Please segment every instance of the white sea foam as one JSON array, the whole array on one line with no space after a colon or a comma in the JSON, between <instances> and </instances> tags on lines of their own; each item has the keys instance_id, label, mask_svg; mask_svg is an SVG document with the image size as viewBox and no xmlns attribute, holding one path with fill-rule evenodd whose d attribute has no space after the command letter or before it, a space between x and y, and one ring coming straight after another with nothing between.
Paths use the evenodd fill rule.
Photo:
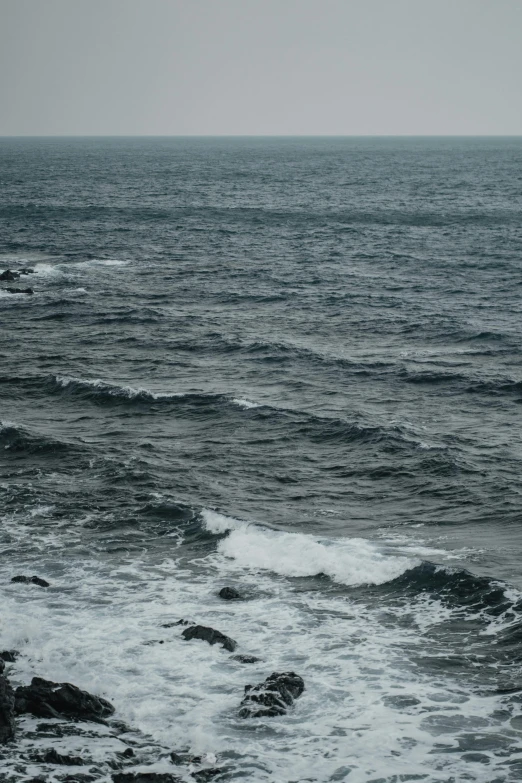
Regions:
<instances>
[{"instance_id":1,"label":"white sea foam","mask_svg":"<svg viewBox=\"0 0 522 783\"><path fill-rule=\"evenodd\" d=\"M51 521L41 516L38 527L18 515L6 518L3 533L22 543L19 573L36 573L52 582L49 591L10 583L9 563L0 561L0 579L5 586L0 620L3 647L19 649L23 655L9 668L12 684L27 683L35 674L57 681L67 681L110 699L117 708L116 716L144 734L132 735L137 748L150 748L150 761L139 765L140 770L178 772L165 760L159 760L151 738L166 750L190 748L194 753L207 754L208 765L236 767L254 783L278 781L392 781L414 776L427 781L469 780L484 783L501 777L503 761L486 749L490 765L469 764L460 753L446 751L474 731L487 739L511 728L499 724L501 696L482 696L418 665L424 655L445 657L444 637L423 635L453 615L450 609L424 595L407 603L372 609L339 593L298 589L283 576L296 571L295 563L276 552L288 548L308 565L296 568L299 573L328 568L335 574L352 579L355 568L382 573L382 560L396 560L390 555L375 559L378 549L357 539L326 541L302 534L285 534L208 511L203 514L208 531L229 534L212 554L197 559L196 568L173 557L158 562L155 554L86 560L81 544L76 551L77 527L63 551L53 544ZM262 681L270 672L294 670L304 678L306 691L286 716L245 722L236 715L245 684ZM247 667L237 663L223 650L200 641L184 642L180 628L162 626L184 617L218 629L238 641L238 651L259 656L262 661ZM123 745L100 728L102 739L61 738L57 749L101 761ZM239 602L221 602L216 593L232 580L246 599ZM40 747L49 748L49 739L41 738ZM267 564L262 549L276 562ZM221 545L232 540L232 552ZM238 550L240 544L247 546L244 556ZM33 764L31 774L42 772Z\"/></svg>"},{"instance_id":2,"label":"white sea foam","mask_svg":"<svg viewBox=\"0 0 522 783\"><path fill-rule=\"evenodd\" d=\"M142 387L137 388L124 386L98 379L85 379L69 376L55 376L56 383L63 388L66 388L73 384L81 387L97 389L104 391L111 396L124 397L131 399L139 397L147 397L155 400L176 398L186 396L181 392L153 392Z\"/></svg>"},{"instance_id":3,"label":"white sea foam","mask_svg":"<svg viewBox=\"0 0 522 783\"><path fill-rule=\"evenodd\" d=\"M100 266L115 267L126 266L131 262L127 259L88 259L88 260L76 263L75 266Z\"/></svg>"},{"instance_id":4,"label":"white sea foam","mask_svg":"<svg viewBox=\"0 0 522 783\"><path fill-rule=\"evenodd\" d=\"M251 409L261 407L259 403L253 402L245 399L239 398L235 398L231 401L235 404L246 409Z\"/></svg>"},{"instance_id":5,"label":"white sea foam","mask_svg":"<svg viewBox=\"0 0 522 783\"><path fill-rule=\"evenodd\" d=\"M350 538L322 539L310 535L278 531L228 518L205 509L203 516L206 528L213 533L229 532L228 536L219 543L219 552L232 559L242 568L268 570L289 577L303 577L325 574L338 583L347 585L382 584L395 578L421 562L412 558L384 554L375 546L364 539Z\"/></svg>"},{"instance_id":6,"label":"white sea foam","mask_svg":"<svg viewBox=\"0 0 522 783\"><path fill-rule=\"evenodd\" d=\"M46 263L39 263L34 266L34 274L44 277L63 276L64 272L58 265Z\"/></svg>"}]
</instances>

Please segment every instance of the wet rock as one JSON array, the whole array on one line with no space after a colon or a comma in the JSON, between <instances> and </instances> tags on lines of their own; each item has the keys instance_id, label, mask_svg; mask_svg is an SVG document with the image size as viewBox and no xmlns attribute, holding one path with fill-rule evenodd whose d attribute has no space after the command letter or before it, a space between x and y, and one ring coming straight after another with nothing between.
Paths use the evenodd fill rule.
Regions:
<instances>
[{"instance_id":1,"label":"wet rock","mask_svg":"<svg viewBox=\"0 0 522 783\"><path fill-rule=\"evenodd\" d=\"M20 276L18 272L14 272L8 269L1 273L0 274L0 281L12 281L17 280Z\"/></svg>"},{"instance_id":2,"label":"wet rock","mask_svg":"<svg viewBox=\"0 0 522 783\"><path fill-rule=\"evenodd\" d=\"M223 587L219 592L219 597L225 600L236 600L241 598L239 592L233 588L229 587Z\"/></svg>"},{"instance_id":3,"label":"wet rock","mask_svg":"<svg viewBox=\"0 0 522 783\"><path fill-rule=\"evenodd\" d=\"M10 293L15 294L22 294L33 295L35 290L29 287L24 289L15 287L7 287L5 290Z\"/></svg>"},{"instance_id":4,"label":"wet rock","mask_svg":"<svg viewBox=\"0 0 522 783\"><path fill-rule=\"evenodd\" d=\"M189 753L181 753L173 752L169 755L171 760L174 764L179 765L198 764L202 762L202 756L195 756Z\"/></svg>"},{"instance_id":5,"label":"wet rock","mask_svg":"<svg viewBox=\"0 0 522 783\"><path fill-rule=\"evenodd\" d=\"M300 696L304 689L304 683L301 677L293 672L278 673L274 671L264 682L253 686L248 684L245 688L245 694L238 714L243 718L254 717L278 716L286 713L288 706L292 705L294 700Z\"/></svg>"},{"instance_id":6,"label":"wet rock","mask_svg":"<svg viewBox=\"0 0 522 783\"><path fill-rule=\"evenodd\" d=\"M0 675L2 675L5 669L5 661L2 659L0 659Z\"/></svg>"},{"instance_id":7,"label":"wet rock","mask_svg":"<svg viewBox=\"0 0 522 783\"><path fill-rule=\"evenodd\" d=\"M0 675L0 745L14 739L15 734L15 698L13 690L9 682L4 676Z\"/></svg>"},{"instance_id":8,"label":"wet rock","mask_svg":"<svg viewBox=\"0 0 522 783\"><path fill-rule=\"evenodd\" d=\"M220 768L206 768L191 773L191 777L193 777L199 783L205 783L211 780L218 775L224 772L224 770Z\"/></svg>"},{"instance_id":9,"label":"wet rock","mask_svg":"<svg viewBox=\"0 0 522 783\"><path fill-rule=\"evenodd\" d=\"M218 631L211 628L199 625L195 625L185 629L182 634L185 640L200 639L207 641L210 645L221 644L223 648L231 652L235 650L237 646L237 642Z\"/></svg>"},{"instance_id":10,"label":"wet rock","mask_svg":"<svg viewBox=\"0 0 522 783\"><path fill-rule=\"evenodd\" d=\"M9 650L5 650L0 652L0 659L3 659L3 661L8 662L15 662L18 657L20 653L18 651L14 650L8 651Z\"/></svg>"},{"instance_id":11,"label":"wet rock","mask_svg":"<svg viewBox=\"0 0 522 783\"><path fill-rule=\"evenodd\" d=\"M72 766L77 766L86 764L85 760L80 757L72 756L61 754L53 748L45 751L32 754L31 759L36 762L41 763L56 764Z\"/></svg>"},{"instance_id":12,"label":"wet rock","mask_svg":"<svg viewBox=\"0 0 522 783\"><path fill-rule=\"evenodd\" d=\"M36 728L36 733L42 736L52 738L68 736L82 736L95 738L100 736L98 732L94 731L84 730L74 723L60 723L54 722L52 723L39 723Z\"/></svg>"},{"instance_id":13,"label":"wet rock","mask_svg":"<svg viewBox=\"0 0 522 783\"><path fill-rule=\"evenodd\" d=\"M29 713L37 717L49 718L85 720L99 722L103 722L105 718L115 711L111 703L100 697L94 696L68 683L55 683L35 676L29 686L19 686L15 692L15 710L17 714Z\"/></svg>"},{"instance_id":14,"label":"wet rock","mask_svg":"<svg viewBox=\"0 0 522 783\"><path fill-rule=\"evenodd\" d=\"M182 779L170 773L140 772L121 772L112 775L112 779L113 783L182 783Z\"/></svg>"},{"instance_id":15,"label":"wet rock","mask_svg":"<svg viewBox=\"0 0 522 783\"><path fill-rule=\"evenodd\" d=\"M50 585L47 581L39 577L34 575L30 577L23 575L17 575L11 579L11 582L16 583L33 584L37 585L41 587L49 587Z\"/></svg>"},{"instance_id":16,"label":"wet rock","mask_svg":"<svg viewBox=\"0 0 522 783\"><path fill-rule=\"evenodd\" d=\"M231 659L239 662L245 664L251 664L256 663L261 661L261 659L255 656L247 655L243 655L239 655L231 656Z\"/></svg>"},{"instance_id":17,"label":"wet rock","mask_svg":"<svg viewBox=\"0 0 522 783\"><path fill-rule=\"evenodd\" d=\"M75 774L69 775L61 779L61 783L93 783L98 779L95 776L83 773L79 773ZM49 783L46 780L45 783Z\"/></svg>"},{"instance_id":18,"label":"wet rock","mask_svg":"<svg viewBox=\"0 0 522 783\"><path fill-rule=\"evenodd\" d=\"M182 619L180 620L167 623L161 625L161 627L165 628L169 628L177 626L187 626L192 624L191 621L185 620L186 619Z\"/></svg>"}]
</instances>

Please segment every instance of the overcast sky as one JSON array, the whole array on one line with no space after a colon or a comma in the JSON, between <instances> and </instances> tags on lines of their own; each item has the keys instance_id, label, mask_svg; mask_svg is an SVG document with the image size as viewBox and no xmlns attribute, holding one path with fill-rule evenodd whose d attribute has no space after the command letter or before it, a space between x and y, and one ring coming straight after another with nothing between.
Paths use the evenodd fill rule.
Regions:
<instances>
[{"instance_id":1,"label":"overcast sky","mask_svg":"<svg viewBox=\"0 0 522 783\"><path fill-rule=\"evenodd\" d=\"M327 134L338 135L453 134L522 134L522 0L0 0L0 135L56 135Z\"/></svg>"}]
</instances>

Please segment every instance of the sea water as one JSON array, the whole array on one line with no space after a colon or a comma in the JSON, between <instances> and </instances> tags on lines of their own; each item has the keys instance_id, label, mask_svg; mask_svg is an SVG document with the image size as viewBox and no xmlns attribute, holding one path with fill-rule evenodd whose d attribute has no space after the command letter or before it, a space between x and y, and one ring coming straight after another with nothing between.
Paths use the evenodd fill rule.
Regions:
<instances>
[{"instance_id":1,"label":"sea water","mask_svg":"<svg viewBox=\"0 0 522 783\"><path fill-rule=\"evenodd\" d=\"M50 783L78 773L109 783L117 752L133 747L129 770L170 772L189 782L197 770L221 769L215 781L395 783L399 781L508 783L522 779L522 575L522 454L520 423L522 396L522 139L133 138L125 139L0 139L0 270L34 269L19 281L35 295L12 294L0 283L0 414L1 580L0 647L21 652L7 672L14 687L36 676L73 684L111 700L117 711L110 725L80 724L61 735L37 718L20 717L17 743L1 748L4 780L23 783L40 774ZM282 717L243 719L237 714L245 685L261 682L273 671L294 671L305 680L305 692ZM237 651L261 660L244 665L220 647L182 639L180 619L216 628L238 642ZM50 748L84 758L85 766L68 768L34 761L36 752ZM201 755L200 765L174 766L171 751ZM51 587L10 583L17 573L44 577ZM242 600L224 602L217 594L224 585L238 589Z\"/></svg>"}]
</instances>

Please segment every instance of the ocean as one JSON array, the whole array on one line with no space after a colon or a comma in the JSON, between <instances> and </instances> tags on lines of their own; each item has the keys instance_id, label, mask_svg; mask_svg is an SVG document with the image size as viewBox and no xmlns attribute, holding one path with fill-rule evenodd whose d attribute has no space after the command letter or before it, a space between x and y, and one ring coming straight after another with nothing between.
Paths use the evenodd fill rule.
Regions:
<instances>
[{"instance_id":1,"label":"ocean","mask_svg":"<svg viewBox=\"0 0 522 783\"><path fill-rule=\"evenodd\" d=\"M397 783L401 781L507 783L522 780L522 406L522 138L1 138L0 143L0 271L31 268L17 283L0 283L0 582L0 648L20 652L5 670L14 688L36 676L77 686L111 701L116 711L107 724L73 723L21 715L16 740L0 748L1 781L111 781L118 764L127 772L169 773L185 781ZM306 689L283 716L244 718L238 714L245 686L262 682L273 672L296 672ZM183 638L179 619L216 629L237 641L237 653L259 658L245 665L220 646ZM49 748L84 761L69 767L41 760ZM12 576L34 574L48 581L49 587L11 582ZM222 600L217 593L226 585L239 591L240 600ZM172 751L195 756L179 765L169 758ZM6 291L21 284L35 289L32 295Z\"/></svg>"}]
</instances>

